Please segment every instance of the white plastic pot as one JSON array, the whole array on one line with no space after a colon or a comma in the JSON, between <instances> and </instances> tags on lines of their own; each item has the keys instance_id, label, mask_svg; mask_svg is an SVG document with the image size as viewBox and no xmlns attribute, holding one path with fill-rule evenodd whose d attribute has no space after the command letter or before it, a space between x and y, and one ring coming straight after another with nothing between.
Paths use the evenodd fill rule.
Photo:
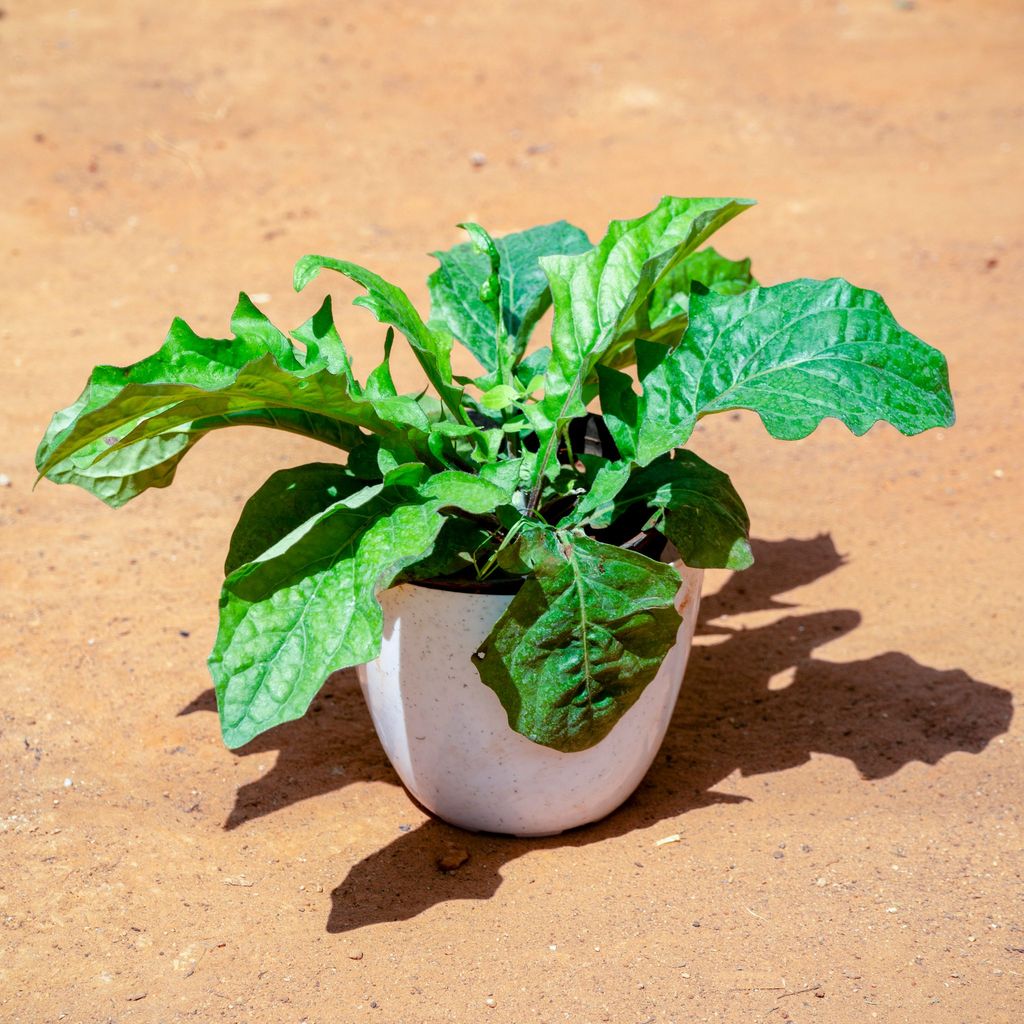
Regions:
<instances>
[{"instance_id":1,"label":"white plastic pot","mask_svg":"<svg viewBox=\"0 0 1024 1024\"><path fill-rule=\"evenodd\" d=\"M380 657L359 669L360 681L378 737L402 782L420 803L448 822L470 830L529 836L549 835L602 818L620 805L637 787L651 765L667 730L684 672L695 625L703 572L675 563L682 580L676 601L683 618L676 640L656 676L638 700L601 742L581 752L563 753L538 745L512 730L496 694L481 682L471 658L511 599L510 595L474 594L403 584L379 595L384 611L384 636Z\"/></svg>"}]
</instances>

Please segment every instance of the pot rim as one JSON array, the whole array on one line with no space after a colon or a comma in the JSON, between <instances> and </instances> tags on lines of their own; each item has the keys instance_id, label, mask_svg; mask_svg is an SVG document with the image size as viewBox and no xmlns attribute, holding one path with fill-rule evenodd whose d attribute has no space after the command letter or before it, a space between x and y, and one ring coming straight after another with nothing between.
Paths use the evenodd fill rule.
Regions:
<instances>
[{"instance_id":1,"label":"pot rim","mask_svg":"<svg viewBox=\"0 0 1024 1024\"><path fill-rule=\"evenodd\" d=\"M490 595L503 595L510 596L518 593L527 577L512 580L508 579L492 582L473 580L460 580L453 577L442 577L420 580L408 580L401 584L435 590L467 594ZM661 536L657 529L643 532L624 544L615 545L625 550L637 550L653 535ZM675 548L662 536L663 545L658 557L663 561L666 553L671 552L676 558Z\"/></svg>"}]
</instances>

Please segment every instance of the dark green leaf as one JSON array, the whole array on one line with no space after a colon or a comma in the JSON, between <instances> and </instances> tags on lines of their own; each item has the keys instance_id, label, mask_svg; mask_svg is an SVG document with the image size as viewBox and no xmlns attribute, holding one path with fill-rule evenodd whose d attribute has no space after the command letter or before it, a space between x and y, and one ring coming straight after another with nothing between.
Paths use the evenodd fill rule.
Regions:
<instances>
[{"instance_id":1,"label":"dark green leaf","mask_svg":"<svg viewBox=\"0 0 1024 1024\"><path fill-rule=\"evenodd\" d=\"M604 529L621 519L628 510L639 504L648 514L644 529L658 529L676 548L685 564L695 568L746 569L753 561L748 538L749 520L746 509L727 476L688 450L677 450L672 457L663 456L646 468L634 471L626 483L604 500L587 502L591 507L581 506L582 514L576 521L586 522L594 529Z\"/></svg>"},{"instance_id":2,"label":"dark green leaf","mask_svg":"<svg viewBox=\"0 0 1024 1024\"><path fill-rule=\"evenodd\" d=\"M680 578L672 567L589 538L530 524L520 533L519 556L533 569L474 659L483 682L495 691L507 713L510 726L533 741L566 752L581 750L600 742L653 678L676 637L680 619L674 604Z\"/></svg>"},{"instance_id":3,"label":"dark green leaf","mask_svg":"<svg viewBox=\"0 0 1024 1024\"><path fill-rule=\"evenodd\" d=\"M333 505L372 485L372 481L358 479L347 467L326 463L314 463L275 472L248 500L233 531L225 564L225 575L228 576L241 566L256 559L301 525Z\"/></svg>"},{"instance_id":4,"label":"dark green leaf","mask_svg":"<svg viewBox=\"0 0 1024 1024\"><path fill-rule=\"evenodd\" d=\"M533 328L551 302L547 279L538 261L540 257L555 254L575 254L587 251L592 246L583 231L563 221L496 238L494 245L499 261L498 272L501 316L512 365L521 357ZM445 252L433 253L441 265L428 279L431 297L431 320L442 320L454 336L466 346L485 369L495 372L499 364L495 318L491 300L483 297L492 269L492 259L472 243L462 243Z\"/></svg>"},{"instance_id":5,"label":"dark green leaf","mask_svg":"<svg viewBox=\"0 0 1024 1024\"><path fill-rule=\"evenodd\" d=\"M690 326L677 349L637 341L637 356L642 395L629 398L623 375L601 373L602 407L616 443L643 465L687 440L698 417L737 408L757 411L768 431L777 438L798 439L809 435L825 417L836 417L859 436L881 419L908 435L954 422L945 358L899 325L878 293L860 289L840 279L817 281L804 279L770 287L756 288L735 296L694 293L690 299Z\"/></svg>"}]
</instances>

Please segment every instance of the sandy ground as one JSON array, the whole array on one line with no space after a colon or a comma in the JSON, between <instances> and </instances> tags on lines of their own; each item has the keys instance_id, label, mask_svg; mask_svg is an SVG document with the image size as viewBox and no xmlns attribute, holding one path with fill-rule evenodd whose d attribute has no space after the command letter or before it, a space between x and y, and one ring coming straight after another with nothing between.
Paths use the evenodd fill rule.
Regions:
<instances>
[{"instance_id":1,"label":"sandy ground","mask_svg":"<svg viewBox=\"0 0 1024 1024\"><path fill-rule=\"evenodd\" d=\"M0 23L2 318L0 609L0 1018L5 1022L604 1022L1011 1022L1024 1015L1020 673L1021 226L1022 12L1018 2L588 3L152 2L9 0ZM33 483L32 452L51 412L74 398L94 362L129 363L157 348L172 314L219 334L242 287L288 328L306 318L319 296L290 294L291 263L310 250L361 260L424 298L429 250L455 242L457 221L476 218L498 233L565 216L597 235L611 216L637 215L664 193L756 196L763 204L722 232L720 249L751 257L762 281L839 274L884 292L900 320L949 354L960 423L909 441L884 426L858 441L832 423L801 444L773 443L748 415L706 421L694 447L731 473L752 512L759 564L740 578L710 574L699 639L668 740L637 796L606 822L552 839L529 841L463 834L425 815L403 791L379 748L351 673L332 678L309 716L231 754L220 743L205 666L227 538L242 501L272 470L319 455L313 444L253 431L220 432L185 460L175 486L114 513L80 491ZM365 312L341 306L342 328L365 372L381 332ZM451 876L434 866L449 841L466 847L471 859Z\"/></svg>"}]
</instances>

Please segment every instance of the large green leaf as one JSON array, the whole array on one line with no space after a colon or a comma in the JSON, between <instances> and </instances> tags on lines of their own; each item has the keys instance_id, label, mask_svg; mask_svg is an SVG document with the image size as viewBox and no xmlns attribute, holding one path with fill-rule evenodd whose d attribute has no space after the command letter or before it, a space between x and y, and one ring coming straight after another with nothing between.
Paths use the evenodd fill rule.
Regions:
<instances>
[{"instance_id":1,"label":"large green leaf","mask_svg":"<svg viewBox=\"0 0 1024 1024\"><path fill-rule=\"evenodd\" d=\"M535 742L566 752L583 750L600 741L643 692L675 640L680 618L674 604L680 578L673 568L643 556L566 531L557 531L530 524L522 529L515 556L533 570L473 659L484 683L494 690L506 711L512 728Z\"/></svg>"},{"instance_id":2,"label":"large green leaf","mask_svg":"<svg viewBox=\"0 0 1024 1024\"><path fill-rule=\"evenodd\" d=\"M362 427L404 443L410 437L426 451L427 417L411 397L366 398L352 379L332 322L329 302L296 334L307 342L305 354L296 348L242 295L232 321L235 337L226 341L199 337L181 319L175 320L160 351L129 367L97 366L78 401L54 416L35 457L40 474L56 481L76 483L113 505L120 505L148 487L168 485L180 460L198 439L211 430L234 425L269 426L309 436L347 450L363 441Z\"/></svg>"},{"instance_id":3,"label":"large green leaf","mask_svg":"<svg viewBox=\"0 0 1024 1024\"><path fill-rule=\"evenodd\" d=\"M377 592L391 585L403 570L429 555L445 519L443 509L455 509L479 515L491 512L509 496L501 488L465 473L441 472L418 487L374 485L343 496L295 527L251 560L235 567L225 581L221 599L220 629L210 660L225 743L238 747L270 727L301 716L331 671L372 660L380 650L383 620ZM257 544L238 545L248 551L265 544L277 529L288 529L293 519L281 514L275 500L279 487L275 484L253 497L259 503L248 508L247 535L260 534L255 522L262 514L266 527ZM302 485L322 494L325 478L316 466L302 477Z\"/></svg>"},{"instance_id":4,"label":"large green leaf","mask_svg":"<svg viewBox=\"0 0 1024 1024\"><path fill-rule=\"evenodd\" d=\"M638 504L646 511L648 517L642 528L659 530L676 548L685 564L695 568L716 568L745 569L754 562L749 543L749 517L728 476L687 450L680 449L671 454L663 456L646 468L634 470L627 482L612 496L592 503L589 493L573 518L599 530L609 527Z\"/></svg>"},{"instance_id":5,"label":"large green leaf","mask_svg":"<svg viewBox=\"0 0 1024 1024\"><path fill-rule=\"evenodd\" d=\"M621 451L643 465L687 440L697 419L710 413L746 408L757 412L773 437L798 440L812 432L826 416L839 419L858 436L883 419L908 436L933 427L952 425L954 417L945 357L899 325L878 293L856 287L843 280L814 281L804 279L770 287L755 288L735 296L696 292L690 296L690 325L676 349L637 341L638 376L643 393L634 396L623 374L601 371L601 392L606 421Z\"/></svg>"},{"instance_id":6,"label":"large green leaf","mask_svg":"<svg viewBox=\"0 0 1024 1024\"><path fill-rule=\"evenodd\" d=\"M444 403L459 422L468 423L462 389L453 383L451 367L452 337L425 324L404 291L373 272L351 262L315 255L306 255L295 266L294 283L296 291L302 290L322 269L333 270L354 281L366 289L366 294L356 299L355 303L370 310L379 321L395 326L408 340L427 377Z\"/></svg>"},{"instance_id":7,"label":"large green leaf","mask_svg":"<svg viewBox=\"0 0 1024 1024\"><path fill-rule=\"evenodd\" d=\"M638 313L660 281L720 227L752 204L752 200L722 199L693 199L665 197L653 211L633 220L612 222L604 239L590 252L574 256L548 256L540 261L549 280L554 306L551 358L546 371L544 401L528 409L542 446L537 470L541 475L556 451L558 437L568 420L585 414L585 387L599 361L615 352L616 341L633 344L627 337Z\"/></svg>"},{"instance_id":8,"label":"large green leaf","mask_svg":"<svg viewBox=\"0 0 1024 1024\"><path fill-rule=\"evenodd\" d=\"M583 231L563 220L494 239L498 265L497 274L501 321L509 356L508 365L513 365L522 355L532 330L551 302L548 280L539 262L540 257L558 254L579 254L591 249L591 244ZM486 370L495 372L499 364L498 339L492 302L494 296L487 291L492 271L492 258L472 242L458 245L447 251L433 253L441 265L428 279L431 298L431 320L442 320L454 336L467 347Z\"/></svg>"}]
</instances>

